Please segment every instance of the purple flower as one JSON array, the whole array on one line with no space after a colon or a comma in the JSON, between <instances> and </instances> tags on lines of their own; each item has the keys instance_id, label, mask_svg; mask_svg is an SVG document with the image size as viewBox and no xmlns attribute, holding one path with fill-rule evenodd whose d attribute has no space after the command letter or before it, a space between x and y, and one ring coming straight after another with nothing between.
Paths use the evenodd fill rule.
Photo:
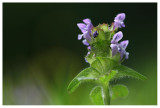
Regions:
<instances>
[{"instance_id":1,"label":"purple flower","mask_svg":"<svg viewBox=\"0 0 160 108\"><path fill-rule=\"evenodd\" d=\"M121 13L117 15L114 20L114 28L112 29L118 28L125 27L125 25L123 21L124 21L125 17L125 13Z\"/></svg>"},{"instance_id":2,"label":"purple flower","mask_svg":"<svg viewBox=\"0 0 160 108\"><path fill-rule=\"evenodd\" d=\"M82 42L84 45L88 46L89 44L85 38Z\"/></svg>"},{"instance_id":3,"label":"purple flower","mask_svg":"<svg viewBox=\"0 0 160 108\"><path fill-rule=\"evenodd\" d=\"M87 42L91 41L91 30L93 27L93 26L90 19L84 19L83 22L85 23L78 23L77 25L81 31L83 33L78 35L78 40L81 40L83 36L83 38L86 39L82 41L84 45L87 45L88 47L89 43Z\"/></svg>"},{"instance_id":4,"label":"purple flower","mask_svg":"<svg viewBox=\"0 0 160 108\"><path fill-rule=\"evenodd\" d=\"M120 55L120 59L124 58L122 57L125 56L125 59L128 59L129 53L125 51L128 45L129 41L127 40L123 41L119 43L117 42L122 39L123 35L124 34L120 31L114 35L112 40L111 41L111 45L110 46L112 49L112 56L116 55L119 51Z\"/></svg>"}]
</instances>

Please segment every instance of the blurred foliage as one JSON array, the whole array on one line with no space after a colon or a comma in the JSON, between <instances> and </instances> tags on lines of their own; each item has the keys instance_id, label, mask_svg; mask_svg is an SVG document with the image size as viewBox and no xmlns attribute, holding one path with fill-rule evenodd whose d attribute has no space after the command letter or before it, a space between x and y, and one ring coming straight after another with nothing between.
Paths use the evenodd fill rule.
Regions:
<instances>
[{"instance_id":1,"label":"blurred foliage","mask_svg":"<svg viewBox=\"0 0 160 108\"><path fill-rule=\"evenodd\" d=\"M134 3L130 4L126 3L76 3L78 4L70 3L66 4L50 3L3 3L3 104L6 105L45 105L91 105L91 101L88 95L93 85L89 84L80 85L80 87L74 93L70 94L67 91L67 86L72 79L82 70L89 65L85 62L84 57L87 52L86 47L81 43L83 42L77 40L77 37L80 32L76 24L85 18L90 18L95 26L101 23L109 23L113 22L113 18L119 13L122 12L126 13L126 18L125 22L126 28L122 31L125 36L124 40L129 38L130 42L127 51L130 52L129 60L126 60L123 64L132 68L149 78L145 81L143 81L132 79L116 79L121 83L127 86L129 90L129 94L127 98L114 100L110 104L117 105L157 105L157 3ZM111 83L116 84L116 80Z\"/></svg>"}]
</instances>

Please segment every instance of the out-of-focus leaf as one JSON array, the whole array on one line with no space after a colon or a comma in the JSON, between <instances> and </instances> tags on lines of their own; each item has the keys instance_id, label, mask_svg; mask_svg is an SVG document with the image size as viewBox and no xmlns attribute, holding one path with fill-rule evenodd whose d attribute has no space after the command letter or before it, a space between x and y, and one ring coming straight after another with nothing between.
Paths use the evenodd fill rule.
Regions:
<instances>
[{"instance_id":1,"label":"out-of-focus leaf","mask_svg":"<svg viewBox=\"0 0 160 108\"><path fill-rule=\"evenodd\" d=\"M116 78L130 77L136 78L137 79L146 80L147 78L141 74L132 69L122 65L118 65L120 66L117 66L112 69L117 70L118 70L118 72L115 77Z\"/></svg>"},{"instance_id":2,"label":"out-of-focus leaf","mask_svg":"<svg viewBox=\"0 0 160 108\"><path fill-rule=\"evenodd\" d=\"M127 96L129 92L127 87L123 85L116 85L112 87L111 90L111 99L113 100L119 98L123 98Z\"/></svg>"},{"instance_id":3,"label":"out-of-focus leaf","mask_svg":"<svg viewBox=\"0 0 160 108\"><path fill-rule=\"evenodd\" d=\"M104 95L103 88L99 86L97 86L93 88L90 94L91 102L92 100L93 104L100 105L104 105Z\"/></svg>"},{"instance_id":4,"label":"out-of-focus leaf","mask_svg":"<svg viewBox=\"0 0 160 108\"><path fill-rule=\"evenodd\" d=\"M67 89L68 89L68 93L69 91L70 93L74 91L81 83L89 81L93 81L97 79L96 78L99 76L99 72L93 68L89 67L90 68L87 68L81 71L70 83Z\"/></svg>"}]
</instances>

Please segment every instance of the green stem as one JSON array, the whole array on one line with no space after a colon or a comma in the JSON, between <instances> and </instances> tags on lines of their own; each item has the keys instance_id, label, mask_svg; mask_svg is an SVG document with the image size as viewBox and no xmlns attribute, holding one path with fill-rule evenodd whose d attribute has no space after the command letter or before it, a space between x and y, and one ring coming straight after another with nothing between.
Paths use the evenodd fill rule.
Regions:
<instances>
[{"instance_id":1,"label":"green stem","mask_svg":"<svg viewBox=\"0 0 160 108\"><path fill-rule=\"evenodd\" d=\"M109 87L107 87L106 93L107 101L107 105L110 105L110 98Z\"/></svg>"},{"instance_id":2,"label":"green stem","mask_svg":"<svg viewBox=\"0 0 160 108\"><path fill-rule=\"evenodd\" d=\"M105 105L110 105L110 99L109 86L106 87L106 85L103 86L104 96L104 101Z\"/></svg>"}]
</instances>

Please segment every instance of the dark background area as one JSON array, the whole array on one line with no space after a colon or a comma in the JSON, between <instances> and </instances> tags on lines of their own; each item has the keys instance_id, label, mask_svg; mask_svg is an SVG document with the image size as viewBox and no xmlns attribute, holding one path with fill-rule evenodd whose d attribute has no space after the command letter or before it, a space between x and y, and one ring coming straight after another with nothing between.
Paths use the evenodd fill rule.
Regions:
<instances>
[{"instance_id":1,"label":"dark background area","mask_svg":"<svg viewBox=\"0 0 160 108\"><path fill-rule=\"evenodd\" d=\"M72 94L68 94L66 88L69 82L83 69L89 65L83 60L87 52L86 46L83 45L82 42L77 40L78 34L81 33L77 26L83 19L90 18L94 26L96 26L100 23L106 23L110 24L114 21L114 17L119 13L125 13L126 15L125 23L126 27L118 30L122 31L124 36L122 40L129 40L129 45L126 50L130 53L129 58L123 64L134 69L148 77L148 81L141 81L133 79L126 79L117 81L117 83L124 84L128 86L130 93L127 98L113 101L110 103L116 105L157 105L157 3L3 3L3 104L7 105L24 104L57 105L90 105L92 104L89 99L89 93L93 85L86 84L82 85Z\"/></svg>"}]
</instances>

